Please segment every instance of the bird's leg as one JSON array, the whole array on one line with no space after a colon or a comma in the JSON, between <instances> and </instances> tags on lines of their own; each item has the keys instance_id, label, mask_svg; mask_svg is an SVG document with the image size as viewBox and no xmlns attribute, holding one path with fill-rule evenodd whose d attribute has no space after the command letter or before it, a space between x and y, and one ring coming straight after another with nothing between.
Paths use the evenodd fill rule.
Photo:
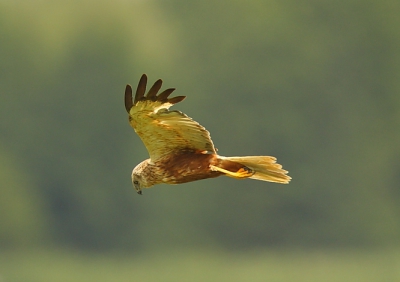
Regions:
<instances>
[{"instance_id":1,"label":"bird's leg","mask_svg":"<svg viewBox=\"0 0 400 282\"><path fill-rule=\"evenodd\" d=\"M232 172L216 166L212 165L210 165L210 169L213 171L218 171L224 173L225 173L226 176L232 177L237 179L241 179L251 177L255 172L251 169L245 166L244 166L237 171L236 172Z\"/></svg>"}]
</instances>

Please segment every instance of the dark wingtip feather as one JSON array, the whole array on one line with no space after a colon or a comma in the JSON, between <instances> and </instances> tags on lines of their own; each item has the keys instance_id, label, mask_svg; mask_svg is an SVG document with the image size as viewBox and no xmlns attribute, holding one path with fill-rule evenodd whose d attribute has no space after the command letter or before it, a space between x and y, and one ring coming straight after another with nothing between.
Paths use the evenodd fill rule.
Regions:
<instances>
[{"instance_id":1,"label":"dark wingtip feather","mask_svg":"<svg viewBox=\"0 0 400 282\"><path fill-rule=\"evenodd\" d=\"M140 79L136 92L135 98L134 100L134 104L138 103L137 102L143 98L146 90L147 80L147 75L145 74L143 74Z\"/></svg>"},{"instance_id":2,"label":"dark wingtip feather","mask_svg":"<svg viewBox=\"0 0 400 282\"><path fill-rule=\"evenodd\" d=\"M168 103L175 104L179 102L180 102L186 98L186 96L175 96L177 97L170 98L168 99Z\"/></svg>"},{"instance_id":3,"label":"dark wingtip feather","mask_svg":"<svg viewBox=\"0 0 400 282\"><path fill-rule=\"evenodd\" d=\"M132 98L132 87L128 84L127 86L126 84L125 95L125 107L127 112L129 113L131 108L132 108L133 104Z\"/></svg>"},{"instance_id":4,"label":"dark wingtip feather","mask_svg":"<svg viewBox=\"0 0 400 282\"><path fill-rule=\"evenodd\" d=\"M162 81L161 79L158 79L153 85L149 91L146 96L147 99L156 100L157 94L161 87L163 82Z\"/></svg>"},{"instance_id":5,"label":"dark wingtip feather","mask_svg":"<svg viewBox=\"0 0 400 282\"><path fill-rule=\"evenodd\" d=\"M155 82L146 95L145 96L147 80L147 75L143 74L140 79L137 88L135 96L134 101L132 101L132 87L128 84L125 91L125 107L128 113L130 112L130 109L140 101L150 100L155 101L159 101L165 103L175 104L185 99L187 96L179 96L171 98L168 98L171 93L176 90L174 88L170 88L165 90L157 96L158 92L161 88L163 81L160 79Z\"/></svg>"},{"instance_id":6,"label":"dark wingtip feather","mask_svg":"<svg viewBox=\"0 0 400 282\"><path fill-rule=\"evenodd\" d=\"M166 103L167 99L172 92L175 91L175 88L170 88L165 90L157 96L157 100L164 102L165 101Z\"/></svg>"}]
</instances>

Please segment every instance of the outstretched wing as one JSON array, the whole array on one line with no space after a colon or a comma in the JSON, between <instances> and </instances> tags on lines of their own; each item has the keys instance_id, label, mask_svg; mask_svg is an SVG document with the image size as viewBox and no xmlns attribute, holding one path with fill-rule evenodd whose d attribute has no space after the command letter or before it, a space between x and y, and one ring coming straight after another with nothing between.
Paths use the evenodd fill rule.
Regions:
<instances>
[{"instance_id":1,"label":"outstretched wing","mask_svg":"<svg viewBox=\"0 0 400 282\"><path fill-rule=\"evenodd\" d=\"M132 100L132 87L127 84L125 92L125 107L129 115L129 122L144 143L149 153L152 162L168 154L175 154L187 150L192 150L202 152L206 151L215 153L216 151L212 142L208 131L202 126L180 111L169 111L168 109L174 104L183 100L187 96L167 97L176 89L172 88L168 89L157 95L162 85L162 79L157 80L145 96L147 77L144 73L139 82L134 100Z\"/></svg>"}]
</instances>

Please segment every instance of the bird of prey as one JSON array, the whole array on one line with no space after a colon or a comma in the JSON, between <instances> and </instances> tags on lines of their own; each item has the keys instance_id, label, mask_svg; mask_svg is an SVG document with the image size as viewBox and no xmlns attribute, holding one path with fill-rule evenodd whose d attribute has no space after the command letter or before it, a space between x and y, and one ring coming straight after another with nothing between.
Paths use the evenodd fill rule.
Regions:
<instances>
[{"instance_id":1,"label":"bird of prey","mask_svg":"<svg viewBox=\"0 0 400 282\"><path fill-rule=\"evenodd\" d=\"M180 111L169 111L170 107L186 98L186 96L167 97L176 89L170 88L158 94L162 84L162 79L157 80L146 94L147 75L142 74L133 100L132 87L127 85L125 91L125 108L129 115L129 122L143 142L151 158L142 161L134 168L131 175L132 184L138 194L142 194L142 189L158 184L179 184L204 179L217 177L223 175L238 179L243 179L247 178L265 181L287 184L291 179L281 165L276 163L276 158L271 156L260 156L226 157L218 155L208 132L204 127Z\"/></svg>"}]
</instances>

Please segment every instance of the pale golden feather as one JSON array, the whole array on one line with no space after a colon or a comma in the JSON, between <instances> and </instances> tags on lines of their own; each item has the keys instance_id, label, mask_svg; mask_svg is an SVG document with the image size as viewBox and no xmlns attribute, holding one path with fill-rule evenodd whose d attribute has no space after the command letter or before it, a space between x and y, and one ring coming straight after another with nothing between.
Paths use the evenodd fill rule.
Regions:
<instances>
[{"instance_id":1,"label":"pale golden feather","mask_svg":"<svg viewBox=\"0 0 400 282\"><path fill-rule=\"evenodd\" d=\"M157 96L156 95L163 81L158 80L148 93L145 98L144 94L146 90L147 76L144 74L139 82L138 91L135 96L135 100L128 111L130 124L146 146L150 156L151 163L155 162L163 156L174 153L175 151L186 150L205 151L215 153L215 149L209 133L205 128L180 111L169 111L168 109L174 104L183 100L186 96L180 96L168 99L168 96L175 89L167 89L168 95L163 95L165 91ZM132 89L129 84L126 89L126 99L132 96ZM157 88L155 92L154 86Z\"/></svg>"}]
</instances>

